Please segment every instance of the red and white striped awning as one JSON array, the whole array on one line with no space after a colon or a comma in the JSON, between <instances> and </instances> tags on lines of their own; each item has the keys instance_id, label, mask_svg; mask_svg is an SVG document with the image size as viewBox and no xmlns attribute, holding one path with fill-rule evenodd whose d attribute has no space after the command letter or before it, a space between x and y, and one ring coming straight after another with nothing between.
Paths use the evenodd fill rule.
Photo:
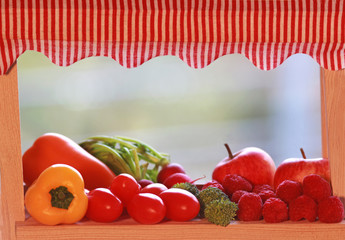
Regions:
<instances>
[{"instance_id":1,"label":"red and white striped awning","mask_svg":"<svg viewBox=\"0 0 345 240\"><path fill-rule=\"evenodd\" d=\"M260 69L269 70L276 67L292 54L301 53L308 54L324 68L332 70L345 68L345 17L343 0L193 0L0 0L1 19L0 30L1 34L0 45L0 74L5 73L21 54L27 50L33 50L43 53L53 62L61 66L67 66L79 60L92 56L109 56L125 67L135 67L156 56L169 55L177 56L193 68L203 68L221 56L233 53L243 54Z\"/></svg>"}]
</instances>

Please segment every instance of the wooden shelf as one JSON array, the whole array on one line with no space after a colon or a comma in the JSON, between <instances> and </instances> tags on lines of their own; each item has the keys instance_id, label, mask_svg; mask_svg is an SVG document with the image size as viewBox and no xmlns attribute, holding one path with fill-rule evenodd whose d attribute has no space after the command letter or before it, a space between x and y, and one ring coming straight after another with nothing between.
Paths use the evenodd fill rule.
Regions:
<instances>
[{"instance_id":1,"label":"wooden shelf","mask_svg":"<svg viewBox=\"0 0 345 240\"><path fill-rule=\"evenodd\" d=\"M311 223L304 221L295 222L287 221L282 223L274 224L265 223L265 221L249 222L243 222L235 221L226 227L217 226L209 223L204 219L198 219L188 222L182 222L166 221L159 224L151 225L138 224L132 219L127 217L108 224L97 223L90 221L82 221L76 224L68 225L49 226L41 225L31 218L28 219L24 222L17 222L16 227L16 235L17 239L29 240L32 239L38 240L43 239L58 240L89 239L160 239L233 239L243 240L254 239L258 240L277 239L328 239L339 239L343 240L345 235L345 221L335 224L328 224L317 222Z\"/></svg>"}]
</instances>

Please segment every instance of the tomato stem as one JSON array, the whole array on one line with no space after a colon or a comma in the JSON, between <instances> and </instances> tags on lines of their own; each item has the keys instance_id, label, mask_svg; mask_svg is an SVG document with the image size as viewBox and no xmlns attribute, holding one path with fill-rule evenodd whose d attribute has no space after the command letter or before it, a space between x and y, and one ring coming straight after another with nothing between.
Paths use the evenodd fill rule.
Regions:
<instances>
[{"instance_id":1,"label":"tomato stem","mask_svg":"<svg viewBox=\"0 0 345 240\"><path fill-rule=\"evenodd\" d=\"M59 186L59 187L50 190L49 193L51 196L51 205L54 207L64 209L68 209L74 197L72 193L68 191L67 187L63 186Z\"/></svg>"},{"instance_id":2,"label":"tomato stem","mask_svg":"<svg viewBox=\"0 0 345 240\"><path fill-rule=\"evenodd\" d=\"M192 184L196 183L195 182L205 178L207 177L204 175L203 176L193 180L194 181L191 181Z\"/></svg>"}]
</instances>

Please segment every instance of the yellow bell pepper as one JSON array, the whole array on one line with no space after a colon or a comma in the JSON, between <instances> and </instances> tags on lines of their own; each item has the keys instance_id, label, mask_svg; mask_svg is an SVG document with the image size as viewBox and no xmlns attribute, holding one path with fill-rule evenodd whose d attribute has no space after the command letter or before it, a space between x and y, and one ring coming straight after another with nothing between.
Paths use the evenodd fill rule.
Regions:
<instances>
[{"instance_id":1,"label":"yellow bell pepper","mask_svg":"<svg viewBox=\"0 0 345 240\"><path fill-rule=\"evenodd\" d=\"M25 195L25 205L28 212L35 220L43 224L50 225L55 225L64 223L69 224L77 222L85 216L88 204L88 198L84 191L84 182L80 173L72 167L64 164L56 164L49 167L43 171L34 183L30 186Z\"/></svg>"}]
</instances>

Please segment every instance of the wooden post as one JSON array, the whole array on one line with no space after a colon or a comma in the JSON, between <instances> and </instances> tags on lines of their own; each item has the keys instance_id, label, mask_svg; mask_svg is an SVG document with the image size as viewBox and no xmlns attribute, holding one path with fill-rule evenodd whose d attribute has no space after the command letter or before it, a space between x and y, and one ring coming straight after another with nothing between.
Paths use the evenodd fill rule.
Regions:
<instances>
[{"instance_id":1,"label":"wooden post","mask_svg":"<svg viewBox=\"0 0 345 240\"><path fill-rule=\"evenodd\" d=\"M322 149L322 157L324 158L328 158L328 145L327 128L326 109L325 91L324 86L324 73L325 73L323 68L320 68L320 89L321 109L321 125Z\"/></svg>"},{"instance_id":2,"label":"wooden post","mask_svg":"<svg viewBox=\"0 0 345 240\"><path fill-rule=\"evenodd\" d=\"M18 85L17 72L17 65L15 64L6 75L0 76L0 163L1 185L2 217L3 218L2 239L6 240L15 239L15 221L25 221L23 189L23 176L21 158L20 120L19 113Z\"/></svg>"},{"instance_id":3,"label":"wooden post","mask_svg":"<svg viewBox=\"0 0 345 240\"><path fill-rule=\"evenodd\" d=\"M324 121L323 128L323 152L327 154L330 161L331 179L334 195L339 196L345 204L345 70L331 71L322 69L321 72L321 98L324 102L322 104L324 108L322 112Z\"/></svg>"}]
</instances>

